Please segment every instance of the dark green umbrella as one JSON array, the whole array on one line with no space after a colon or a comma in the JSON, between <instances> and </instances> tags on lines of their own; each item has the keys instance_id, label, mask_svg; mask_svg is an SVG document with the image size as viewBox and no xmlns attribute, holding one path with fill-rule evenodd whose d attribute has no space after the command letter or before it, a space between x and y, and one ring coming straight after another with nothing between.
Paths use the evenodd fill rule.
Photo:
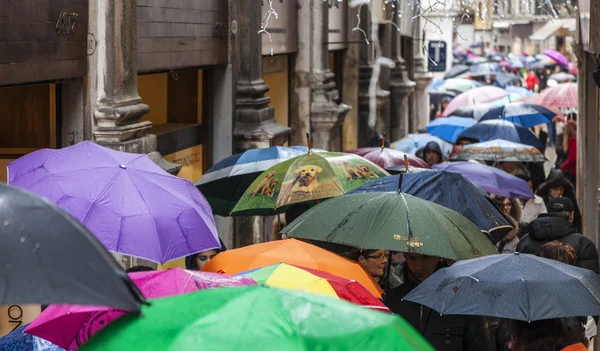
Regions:
<instances>
[{"instance_id":1,"label":"dark green umbrella","mask_svg":"<svg viewBox=\"0 0 600 351\"><path fill-rule=\"evenodd\" d=\"M312 208L283 229L283 233L289 237L301 238L342 244L362 249L380 249L421 254L442 257L454 260L470 259L498 253L496 249L487 237L470 221L455 211L428 201L400 192L388 192L384 193L368 193L347 195L331 199Z\"/></svg>"}]
</instances>

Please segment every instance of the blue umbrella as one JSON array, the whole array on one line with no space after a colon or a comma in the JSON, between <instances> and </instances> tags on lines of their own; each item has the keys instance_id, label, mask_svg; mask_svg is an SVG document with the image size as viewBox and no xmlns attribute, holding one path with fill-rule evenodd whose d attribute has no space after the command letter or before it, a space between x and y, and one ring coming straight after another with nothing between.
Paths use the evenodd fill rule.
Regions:
<instances>
[{"instance_id":1,"label":"blue umbrella","mask_svg":"<svg viewBox=\"0 0 600 351\"><path fill-rule=\"evenodd\" d=\"M504 89L508 92L512 94L517 94L522 97L531 96L535 95L535 93L528 89L524 87L522 87L511 85L507 85Z\"/></svg>"},{"instance_id":2,"label":"blue umbrella","mask_svg":"<svg viewBox=\"0 0 600 351\"><path fill-rule=\"evenodd\" d=\"M487 75L494 75L501 72L501 67L498 63L492 62L486 62L484 63L479 63L472 66L470 68L471 75L480 75L478 76Z\"/></svg>"},{"instance_id":3,"label":"blue umbrella","mask_svg":"<svg viewBox=\"0 0 600 351\"><path fill-rule=\"evenodd\" d=\"M66 351L63 349L45 340L23 332L26 326L22 326L13 331L0 339L0 350L5 351Z\"/></svg>"},{"instance_id":4,"label":"blue umbrella","mask_svg":"<svg viewBox=\"0 0 600 351\"><path fill-rule=\"evenodd\" d=\"M461 214L473 222L480 230L489 232L494 231L494 237L502 238L495 234L499 230L504 232L512 227L504 215L494 204L485 191L459 174L450 172L425 170L417 172L411 172L403 175L402 192L433 202L451 209ZM382 178L368 183L346 194L357 194L371 192L384 192L397 191L399 184L399 174Z\"/></svg>"},{"instance_id":5,"label":"blue umbrella","mask_svg":"<svg viewBox=\"0 0 600 351\"><path fill-rule=\"evenodd\" d=\"M529 104L519 102L492 109L480 119L480 122L490 120L503 119L525 127L530 128L540 124L547 124L551 123L552 119L556 114L542 106L533 104Z\"/></svg>"},{"instance_id":6,"label":"blue umbrella","mask_svg":"<svg viewBox=\"0 0 600 351\"><path fill-rule=\"evenodd\" d=\"M509 85L516 83L516 82L521 80L521 78L515 74L509 73L499 72L501 73L491 73L496 75L496 80L500 86L504 88Z\"/></svg>"},{"instance_id":7,"label":"blue umbrella","mask_svg":"<svg viewBox=\"0 0 600 351\"><path fill-rule=\"evenodd\" d=\"M508 121L495 119L496 120L488 120L477 124L469 128L460 134L457 138L468 138L483 141L487 141L496 139L500 139L522 144L533 146L539 149L543 147L539 139L530 131L526 128Z\"/></svg>"},{"instance_id":8,"label":"blue umbrella","mask_svg":"<svg viewBox=\"0 0 600 351\"><path fill-rule=\"evenodd\" d=\"M453 65L453 67L444 75L444 79L454 78L469 72L469 66L465 65L457 64L459 65Z\"/></svg>"},{"instance_id":9,"label":"blue umbrella","mask_svg":"<svg viewBox=\"0 0 600 351\"><path fill-rule=\"evenodd\" d=\"M427 133L422 134L409 134L404 138L395 142L390 145L390 148L413 155L415 154L418 149L425 147L427 143L431 141L435 141L439 145L442 150L444 157L448 157L452 151L452 145L440 138Z\"/></svg>"},{"instance_id":10,"label":"blue umbrella","mask_svg":"<svg viewBox=\"0 0 600 351\"><path fill-rule=\"evenodd\" d=\"M444 80L438 80L434 79L430 84L428 87L428 92L433 93L433 92L437 92L440 87L443 86L444 82Z\"/></svg>"},{"instance_id":11,"label":"blue umbrella","mask_svg":"<svg viewBox=\"0 0 600 351\"><path fill-rule=\"evenodd\" d=\"M451 143L455 143L459 134L477 123L474 119L461 117L457 117L451 116L452 117L439 118L430 123L427 127L427 131L431 134Z\"/></svg>"},{"instance_id":12,"label":"blue umbrella","mask_svg":"<svg viewBox=\"0 0 600 351\"><path fill-rule=\"evenodd\" d=\"M254 149L228 157L211 167L195 184L203 194L211 206L214 214L222 216L228 216L241 196L257 177L264 171L271 167L288 159L299 156L308 152L308 148L301 146L284 147L278 146L261 149ZM316 152L323 152L323 150L312 149Z\"/></svg>"},{"instance_id":13,"label":"blue umbrella","mask_svg":"<svg viewBox=\"0 0 600 351\"><path fill-rule=\"evenodd\" d=\"M527 321L533 321L556 318L596 315L600 315L600 277L590 270L568 265L558 261L525 254L493 255L457 262L448 268L441 269L421 283L403 299L427 306L442 314L459 315L479 315Z\"/></svg>"},{"instance_id":14,"label":"blue umbrella","mask_svg":"<svg viewBox=\"0 0 600 351\"><path fill-rule=\"evenodd\" d=\"M513 59L508 62L508 66L514 68L524 68L524 65L522 61L517 59Z\"/></svg>"}]
</instances>

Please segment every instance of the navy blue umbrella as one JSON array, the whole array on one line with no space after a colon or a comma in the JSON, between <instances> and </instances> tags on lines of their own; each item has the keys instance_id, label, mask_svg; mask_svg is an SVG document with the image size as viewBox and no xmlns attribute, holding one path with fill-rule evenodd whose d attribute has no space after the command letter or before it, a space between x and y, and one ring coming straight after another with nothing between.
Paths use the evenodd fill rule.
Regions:
<instances>
[{"instance_id":1,"label":"navy blue umbrella","mask_svg":"<svg viewBox=\"0 0 600 351\"><path fill-rule=\"evenodd\" d=\"M552 119L556 114L544 107L539 105L516 102L501 107L495 108L487 112L480 120L480 122L488 120L502 119L530 128L540 124L547 124L551 123Z\"/></svg>"},{"instance_id":2,"label":"navy blue umbrella","mask_svg":"<svg viewBox=\"0 0 600 351\"><path fill-rule=\"evenodd\" d=\"M461 214L473 222L480 230L489 232L491 237L499 239L507 232L512 230L512 226L501 211L497 208L484 190L457 173L438 171L425 170L416 172L404 173L402 183L402 192L430 201L451 209ZM393 175L370 182L346 194L357 194L371 192L383 192L398 191L400 175Z\"/></svg>"},{"instance_id":3,"label":"navy blue umbrella","mask_svg":"<svg viewBox=\"0 0 600 351\"><path fill-rule=\"evenodd\" d=\"M427 306L442 314L461 315L474 315L489 316L526 321L533 321L556 318L600 315L600 277L593 271L565 264L560 262L531 255L517 253L486 256L476 259L457 262L450 267L439 270L420 284L403 299Z\"/></svg>"},{"instance_id":4,"label":"navy blue umbrella","mask_svg":"<svg viewBox=\"0 0 600 351\"><path fill-rule=\"evenodd\" d=\"M502 119L495 119L481 122L467 129L458 136L458 139L467 138L483 141L487 141L496 139L500 139L522 144L533 146L539 149L543 147L539 139L530 131L524 127Z\"/></svg>"},{"instance_id":5,"label":"navy blue umbrella","mask_svg":"<svg viewBox=\"0 0 600 351\"><path fill-rule=\"evenodd\" d=\"M22 326L13 331L0 339L0 350L5 351L65 351L65 350L41 338L25 333L24 330L26 326Z\"/></svg>"}]
</instances>

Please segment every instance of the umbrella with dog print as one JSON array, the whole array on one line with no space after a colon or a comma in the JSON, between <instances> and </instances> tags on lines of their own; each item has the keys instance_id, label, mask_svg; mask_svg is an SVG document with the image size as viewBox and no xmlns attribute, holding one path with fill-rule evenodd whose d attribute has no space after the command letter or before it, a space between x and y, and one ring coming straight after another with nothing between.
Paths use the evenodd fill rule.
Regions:
<instances>
[{"instance_id":1,"label":"umbrella with dog print","mask_svg":"<svg viewBox=\"0 0 600 351\"><path fill-rule=\"evenodd\" d=\"M284 212L289 205L340 196L370 181L389 175L385 170L364 158L351 154L327 152L311 152L288 160L271 167L263 172L250 186L242 196L232 211L231 215L272 215Z\"/></svg>"}]
</instances>

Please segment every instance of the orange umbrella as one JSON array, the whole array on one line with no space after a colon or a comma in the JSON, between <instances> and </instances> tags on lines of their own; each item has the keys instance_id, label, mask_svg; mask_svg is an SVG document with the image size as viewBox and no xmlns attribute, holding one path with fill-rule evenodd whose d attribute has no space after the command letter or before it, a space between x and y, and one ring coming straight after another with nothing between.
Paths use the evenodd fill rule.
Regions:
<instances>
[{"instance_id":1,"label":"orange umbrella","mask_svg":"<svg viewBox=\"0 0 600 351\"><path fill-rule=\"evenodd\" d=\"M373 294L380 299L382 290L369 273L364 270L361 265L329 251L295 239L287 239L251 245L246 247L224 251L211 260L202 270L209 272L223 273L231 275L279 263L284 263L318 270L359 282Z\"/></svg>"}]
</instances>

